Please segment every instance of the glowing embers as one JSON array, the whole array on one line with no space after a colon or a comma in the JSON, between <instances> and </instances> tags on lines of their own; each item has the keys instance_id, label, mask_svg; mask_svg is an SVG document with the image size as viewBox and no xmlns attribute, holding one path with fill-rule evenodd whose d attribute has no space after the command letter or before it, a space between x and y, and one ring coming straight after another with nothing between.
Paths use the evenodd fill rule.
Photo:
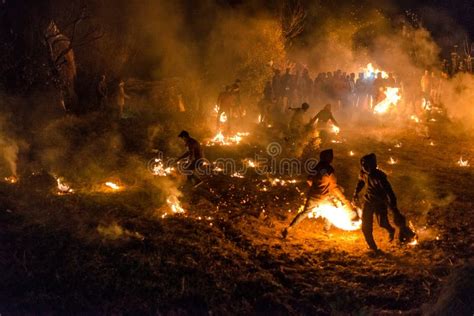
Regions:
<instances>
[{"instance_id":1,"label":"glowing embers","mask_svg":"<svg viewBox=\"0 0 474 316\"><path fill-rule=\"evenodd\" d=\"M243 132L238 132L234 135L230 136L224 136L223 132L219 131L209 142L207 142L206 146L222 146L237 145L241 142L243 138L249 135L249 133Z\"/></svg>"},{"instance_id":2,"label":"glowing embers","mask_svg":"<svg viewBox=\"0 0 474 316\"><path fill-rule=\"evenodd\" d=\"M390 156L388 161L387 162L388 164L393 165L397 164L398 162L398 160L393 158L393 157Z\"/></svg>"},{"instance_id":3,"label":"glowing embers","mask_svg":"<svg viewBox=\"0 0 474 316\"><path fill-rule=\"evenodd\" d=\"M3 179L7 182L11 184L14 184L18 182L18 178L14 175L11 176L7 177L6 177Z\"/></svg>"},{"instance_id":4,"label":"glowing embers","mask_svg":"<svg viewBox=\"0 0 474 316\"><path fill-rule=\"evenodd\" d=\"M162 159L156 158L152 160L149 167L153 175L162 177L170 175L174 170L174 168L170 167L165 167L165 165Z\"/></svg>"},{"instance_id":5,"label":"glowing embers","mask_svg":"<svg viewBox=\"0 0 474 316\"><path fill-rule=\"evenodd\" d=\"M418 116L414 114L410 116L410 120L411 120L416 123L420 123L421 121L418 117Z\"/></svg>"},{"instance_id":6,"label":"glowing embers","mask_svg":"<svg viewBox=\"0 0 474 316\"><path fill-rule=\"evenodd\" d=\"M116 192L117 191L123 190L123 186L120 185L114 182L108 181L107 183L106 181L104 185L108 191L109 190Z\"/></svg>"},{"instance_id":7,"label":"glowing embers","mask_svg":"<svg viewBox=\"0 0 474 316\"><path fill-rule=\"evenodd\" d=\"M256 168L258 166L257 162L249 158L247 158L242 161L244 165L248 168Z\"/></svg>"},{"instance_id":8,"label":"glowing embers","mask_svg":"<svg viewBox=\"0 0 474 316\"><path fill-rule=\"evenodd\" d=\"M462 156L461 156L459 160L457 162L458 166L463 167L470 167L469 161L468 160L464 160Z\"/></svg>"},{"instance_id":9,"label":"glowing embers","mask_svg":"<svg viewBox=\"0 0 474 316\"><path fill-rule=\"evenodd\" d=\"M360 219L358 219L357 213L350 207L335 199L333 200L327 200L320 203L317 207L313 208L311 212L308 216L310 218L317 218L321 217L329 221L331 224L340 229L348 231L352 231L360 229L362 223Z\"/></svg>"},{"instance_id":10,"label":"glowing embers","mask_svg":"<svg viewBox=\"0 0 474 316\"><path fill-rule=\"evenodd\" d=\"M374 113L379 114L387 113L389 110L397 105L401 98L400 94L399 93L399 88L386 87L384 91L385 97L385 99L375 105L373 109Z\"/></svg>"},{"instance_id":11,"label":"glowing embers","mask_svg":"<svg viewBox=\"0 0 474 316\"><path fill-rule=\"evenodd\" d=\"M69 184L65 183L63 178L54 176L56 177L55 178L57 183L57 193L58 195L62 195L74 193L74 191L70 186Z\"/></svg>"},{"instance_id":12,"label":"glowing embers","mask_svg":"<svg viewBox=\"0 0 474 316\"><path fill-rule=\"evenodd\" d=\"M340 128L337 126L331 123L330 124L330 130L333 134L338 135L340 132Z\"/></svg>"}]
</instances>

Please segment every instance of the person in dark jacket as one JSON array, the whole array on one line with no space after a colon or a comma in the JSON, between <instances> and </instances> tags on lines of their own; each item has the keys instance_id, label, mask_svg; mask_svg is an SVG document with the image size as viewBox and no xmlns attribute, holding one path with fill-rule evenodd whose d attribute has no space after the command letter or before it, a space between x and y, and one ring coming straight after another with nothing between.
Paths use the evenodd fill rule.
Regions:
<instances>
[{"instance_id":1,"label":"person in dark jacket","mask_svg":"<svg viewBox=\"0 0 474 316\"><path fill-rule=\"evenodd\" d=\"M188 182L196 187L202 183L202 180L196 175L196 171L201 165L203 161L203 155L200 143L189 135L188 131L183 131L177 136L184 140L187 150L183 155L178 158L178 162L186 158L190 161L185 165L183 170L187 176Z\"/></svg>"},{"instance_id":2,"label":"person in dark jacket","mask_svg":"<svg viewBox=\"0 0 474 316\"><path fill-rule=\"evenodd\" d=\"M361 158L361 171L354 195L354 203L358 203L360 191L365 187L366 189L363 199L362 218L362 230L366 241L368 245L372 250L377 251L378 249L373 237L373 215L376 215L379 225L388 231L390 241L394 240L395 230L390 224L388 217L388 208L392 211L395 223L399 228L399 240L402 242L410 241L415 237L415 233L408 228L405 217L398 210L396 197L389 182L385 173L377 168L377 162L376 155L372 153Z\"/></svg>"},{"instance_id":3,"label":"person in dark jacket","mask_svg":"<svg viewBox=\"0 0 474 316\"><path fill-rule=\"evenodd\" d=\"M290 230L308 216L312 209L320 203L333 196L337 198L352 209L351 202L347 200L337 184L337 180L335 176L335 171L331 164L333 160L333 150L331 149L320 152L320 160L313 170L311 170L308 180L310 184L310 188L307 194L307 198L303 210L297 214L288 227L281 232L282 238L286 238Z\"/></svg>"},{"instance_id":4,"label":"person in dark jacket","mask_svg":"<svg viewBox=\"0 0 474 316\"><path fill-rule=\"evenodd\" d=\"M311 120L310 122L311 124L315 124L316 123L317 128L319 128L323 129L327 128L328 122L331 121L335 126L339 126L332 113L331 106L331 104L326 104L323 109L318 112Z\"/></svg>"}]
</instances>

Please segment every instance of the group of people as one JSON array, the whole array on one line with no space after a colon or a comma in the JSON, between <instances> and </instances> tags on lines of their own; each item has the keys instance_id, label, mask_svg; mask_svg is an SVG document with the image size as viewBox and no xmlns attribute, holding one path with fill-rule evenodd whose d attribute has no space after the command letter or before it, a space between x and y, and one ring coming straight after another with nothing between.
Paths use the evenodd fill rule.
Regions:
<instances>
[{"instance_id":1,"label":"group of people","mask_svg":"<svg viewBox=\"0 0 474 316\"><path fill-rule=\"evenodd\" d=\"M332 149L320 151L320 159L317 165L309 172L308 183L310 187L307 193L306 200L303 210L292 220L289 226L282 231L282 238L286 238L289 232L299 223L306 218L313 208L333 197L338 199L348 207L358 204L361 191L365 188L365 193L363 197L362 216L362 231L369 248L375 252L380 252L373 238L373 220L374 214L380 226L388 232L389 241L393 241L395 236L395 229L390 223L388 216L388 210L392 211L395 224L399 229L398 237L400 242L407 242L415 238L415 233L408 227L406 220L397 207L397 200L385 173L378 169L376 155L372 153L362 157L360 161L361 168L358 182L351 202L346 198L337 183L333 166L331 165L334 157ZM188 179L188 183L195 187L200 185L203 181L196 175L203 157L200 144L196 139L192 138L187 131L183 131L177 136L183 140L187 150L178 160L188 159L185 169ZM354 211L355 217L359 215Z\"/></svg>"},{"instance_id":2,"label":"group of people","mask_svg":"<svg viewBox=\"0 0 474 316\"><path fill-rule=\"evenodd\" d=\"M289 226L282 231L282 238L286 238L291 230L311 213L313 209L322 203L334 197L338 199L348 207L353 208L354 205L359 203L359 197L360 193L364 187L367 188L363 197L362 216L362 231L366 241L370 249L375 252L379 251L373 237L373 217L375 215L380 226L388 231L388 237L390 242L394 240L395 234L395 228L390 224L388 216L389 208L393 214L395 224L399 229L398 237L400 242L407 242L415 238L415 234L408 226L406 222L406 218L402 215L397 206L397 200L385 173L378 169L376 155L372 153L362 157L360 161L361 169L358 182L355 190L352 203L346 198L337 184L335 175L335 171L331 164L333 160L333 151L330 149L321 151L319 162L310 173L308 180L310 187L307 193L306 201L303 210L297 214L291 222ZM358 216L356 211L354 219Z\"/></svg>"},{"instance_id":3,"label":"group of people","mask_svg":"<svg viewBox=\"0 0 474 316\"><path fill-rule=\"evenodd\" d=\"M266 114L270 111L268 107L275 107L283 111L288 108L303 102L322 104L327 103L335 104L339 106L343 109L350 107L366 108L380 102L384 97L383 91L385 87L398 87L399 83L392 73L387 75L381 72L373 73L369 76L362 73L357 74L343 72L339 70L332 72L324 72L318 73L314 80L310 77L308 68L292 73L291 68L287 68L283 76L279 69L275 69L272 79L266 83L263 93L261 105L261 112Z\"/></svg>"},{"instance_id":4,"label":"group of people","mask_svg":"<svg viewBox=\"0 0 474 316\"><path fill-rule=\"evenodd\" d=\"M419 78L411 78L413 83L418 80L418 84L411 84L407 86L401 79L394 74L379 71L355 73L347 73L340 70L319 73L312 79L307 68L300 71L287 68L283 75L279 69L275 69L272 79L265 84L259 106L260 115L264 121L272 121L272 117L277 117L279 113L285 113L290 108L302 103L319 104L325 104L330 103L344 114L348 114L352 111L372 111L374 107L386 98L386 88L400 88L399 94L402 98L399 106L402 110L415 113L429 101L430 104L440 104L443 82L448 77L445 73L426 70Z\"/></svg>"}]
</instances>

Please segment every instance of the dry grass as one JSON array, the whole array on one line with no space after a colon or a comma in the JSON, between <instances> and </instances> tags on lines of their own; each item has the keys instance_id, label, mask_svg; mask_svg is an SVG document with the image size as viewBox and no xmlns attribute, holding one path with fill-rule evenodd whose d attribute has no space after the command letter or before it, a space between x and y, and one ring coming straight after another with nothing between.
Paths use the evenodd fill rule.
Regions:
<instances>
[{"instance_id":1,"label":"dry grass","mask_svg":"<svg viewBox=\"0 0 474 316\"><path fill-rule=\"evenodd\" d=\"M187 211L186 216L169 216L162 220L157 196L163 193L155 187L137 183L130 189L114 193L80 191L76 194L60 196L51 193L48 187L43 190L19 185L1 184L0 209L0 314L48 314L53 313L202 315L209 314L262 314L275 315L298 314L421 314L423 304L430 304L436 301L450 273L473 256L472 211L472 168L463 169L454 165L460 152L474 160L472 139L431 133L437 147L429 146L429 141L416 135L391 133L389 141L367 136L349 137L345 143L333 145L336 152L335 165L340 182L350 193L354 188L360 155L372 151L379 153L381 167L387 171L399 198L400 207L419 231L420 243L414 247L387 243L386 234L376 227L375 239L386 255L373 257L366 253L366 245L360 232L343 232L333 228L328 236L322 233L322 223L318 220L305 220L286 242L280 241L278 234L301 204L302 198L296 189L305 190L302 182L284 187L274 187L266 192L255 190L263 178L251 173L244 179L216 176L207 180L207 184L194 193L186 196L183 205ZM242 145L238 155L251 157L254 151L262 148ZM210 149L209 156L225 153L237 155L236 151ZM392 167L383 162L392 154L400 163ZM395 140L403 143L401 148L394 148ZM462 299L462 296L450 295L447 299ZM357 153L354 157L347 155L350 149Z\"/></svg>"}]
</instances>

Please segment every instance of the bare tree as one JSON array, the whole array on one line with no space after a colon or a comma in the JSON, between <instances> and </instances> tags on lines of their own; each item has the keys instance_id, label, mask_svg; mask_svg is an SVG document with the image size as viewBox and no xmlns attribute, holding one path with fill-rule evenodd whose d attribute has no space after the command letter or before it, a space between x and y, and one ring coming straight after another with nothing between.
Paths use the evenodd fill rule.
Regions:
<instances>
[{"instance_id":1,"label":"bare tree","mask_svg":"<svg viewBox=\"0 0 474 316\"><path fill-rule=\"evenodd\" d=\"M291 46L293 41L298 36L304 31L307 14L305 9L300 0L287 0L283 2L281 9L280 18L283 35L287 46Z\"/></svg>"},{"instance_id":2,"label":"bare tree","mask_svg":"<svg viewBox=\"0 0 474 316\"><path fill-rule=\"evenodd\" d=\"M52 79L56 84L60 93L60 101L65 110L72 104L76 103L76 96L74 88L74 83L77 75L74 53L75 48L87 45L101 38L103 34L99 28L93 25L86 28L79 29L82 24L91 17L86 14L86 9L82 8L80 13L68 24L64 26L64 30L69 33L69 36L62 32L54 20L50 21L44 33L44 42L48 49L49 62L53 77Z\"/></svg>"}]
</instances>

